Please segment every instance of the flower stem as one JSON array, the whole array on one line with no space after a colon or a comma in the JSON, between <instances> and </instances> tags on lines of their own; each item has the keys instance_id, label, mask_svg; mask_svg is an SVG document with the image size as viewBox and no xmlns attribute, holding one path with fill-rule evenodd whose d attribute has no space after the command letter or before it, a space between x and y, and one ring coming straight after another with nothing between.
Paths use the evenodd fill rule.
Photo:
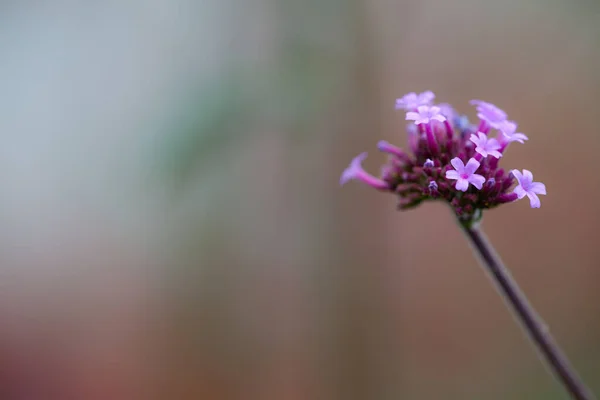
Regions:
<instances>
[{"instance_id":1,"label":"flower stem","mask_svg":"<svg viewBox=\"0 0 600 400\"><path fill-rule=\"evenodd\" d=\"M595 398L591 391L587 388L552 337L548 329L536 312L529 303L526 297L512 277L477 224L460 223L470 243L480 257L480 261L492 279L511 310L517 318L538 350L541 357L572 397L577 400L594 400Z\"/></svg>"}]
</instances>

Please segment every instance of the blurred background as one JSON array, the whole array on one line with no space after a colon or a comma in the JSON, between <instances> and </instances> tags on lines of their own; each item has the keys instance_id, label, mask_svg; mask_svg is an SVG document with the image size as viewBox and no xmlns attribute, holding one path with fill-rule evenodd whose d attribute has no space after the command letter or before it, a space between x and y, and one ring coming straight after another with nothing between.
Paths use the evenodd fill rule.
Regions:
<instances>
[{"instance_id":1,"label":"blurred background","mask_svg":"<svg viewBox=\"0 0 600 400\"><path fill-rule=\"evenodd\" d=\"M502 166L529 170L549 188L539 210L531 210L525 200L485 214L484 229L587 383L600 394L600 249L598 237L600 190L596 161L600 143L596 120L600 95L600 2L592 0L475 1L391 0L137 0L104 2L7 0L0 2L0 178L3 188L0 200L0 398L5 399L204 399L208 400L383 399L563 399L566 395L545 369L486 277L444 204L427 204L407 213L395 211L396 199L355 183L339 188L338 178L353 156L366 150L371 153L364 166L376 173L384 158L374 147L381 138L405 147L404 114L393 109L395 99L410 91L434 90L438 99L475 118L469 99L480 98L503 107L531 141L510 147Z\"/></svg>"}]
</instances>

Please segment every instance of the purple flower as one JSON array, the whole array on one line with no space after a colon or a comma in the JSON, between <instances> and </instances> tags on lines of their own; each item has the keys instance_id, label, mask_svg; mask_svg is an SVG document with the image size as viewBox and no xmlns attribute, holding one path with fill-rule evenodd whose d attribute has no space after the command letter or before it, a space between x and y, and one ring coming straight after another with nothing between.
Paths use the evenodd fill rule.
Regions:
<instances>
[{"instance_id":1,"label":"purple flower","mask_svg":"<svg viewBox=\"0 0 600 400\"><path fill-rule=\"evenodd\" d=\"M517 141L520 143L524 143L525 140L528 140L528 137L522 133L515 133L517 128L517 124L513 121L506 121L502 123L498 129L502 132L501 140L507 143Z\"/></svg>"},{"instance_id":2,"label":"purple flower","mask_svg":"<svg viewBox=\"0 0 600 400\"><path fill-rule=\"evenodd\" d=\"M438 107L440 107L441 113L444 116L449 120L453 120L457 115L456 111L454 109L450 104L446 103L441 103L443 104L438 104Z\"/></svg>"},{"instance_id":3,"label":"purple flower","mask_svg":"<svg viewBox=\"0 0 600 400\"><path fill-rule=\"evenodd\" d=\"M531 208L539 208L541 204L539 198L536 194L546 195L546 190L545 185L539 182L533 182L533 177L532 173L528 170L524 169L522 173L517 170L513 170L511 171L514 176L518 181L518 185L514 188L513 192L518 196L518 199L522 199L526 195L529 197Z\"/></svg>"},{"instance_id":4,"label":"purple flower","mask_svg":"<svg viewBox=\"0 0 600 400\"><path fill-rule=\"evenodd\" d=\"M423 124L428 124L431 120L435 120L443 122L447 119L441 113L440 107L423 105L417 108L417 112L412 111L406 112L406 120L414 120L416 125Z\"/></svg>"},{"instance_id":5,"label":"purple flower","mask_svg":"<svg viewBox=\"0 0 600 400\"><path fill-rule=\"evenodd\" d=\"M409 93L400 98L396 100L396 109L403 109L408 111L417 109L419 106L426 105L430 105L435 98L435 94L430 91L425 91L425 92L418 94L414 92Z\"/></svg>"},{"instance_id":6,"label":"purple flower","mask_svg":"<svg viewBox=\"0 0 600 400\"><path fill-rule=\"evenodd\" d=\"M471 100L471 104L477 106L477 115L480 119L485 121L492 127L498 129L501 124L507 120L507 114L502 110L493 104L484 101L478 100Z\"/></svg>"},{"instance_id":7,"label":"purple flower","mask_svg":"<svg viewBox=\"0 0 600 400\"><path fill-rule=\"evenodd\" d=\"M427 159L423 165L423 167L429 168L433 168L434 167L434 163L433 160L429 159Z\"/></svg>"},{"instance_id":8,"label":"purple flower","mask_svg":"<svg viewBox=\"0 0 600 400\"><path fill-rule=\"evenodd\" d=\"M502 157L502 154L498 151L501 147L500 143L496 139L492 138L488 138L484 133L478 131L477 135L471 133L470 139L476 146L475 151L480 154L484 157L490 155L496 158Z\"/></svg>"},{"instance_id":9,"label":"purple flower","mask_svg":"<svg viewBox=\"0 0 600 400\"><path fill-rule=\"evenodd\" d=\"M343 172L340 178L340 185L344 185L346 183L351 180L357 180L361 181L366 184L380 190L388 189L388 184L382 180L373 176L365 171L362 167L361 162L367 157L367 153L365 152L357 156L352 160L350 164Z\"/></svg>"},{"instance_id":10,"label":"purple flower","mask_svg":"<svg viewBox=\"0 0 600 400\"><path fill-rule=\"evenodd\" d=\"M455 170L450 170L446 172L446 179L456 179L456 189L461 191L466 192L470 183L478 189L481 189L483 184L487 179L481 175L475 174L473 173L480 167L480 163L472 157L465 166L460 158L456 157L451 160L451 163Z\"/></svg>"},{"instance_id":11,"label":"purple flower","mask_svg":"<svg viewBox=\"0 0 600 400\"><path fill-rule=\"evenodd\" d=\"M400 158L400 159L407 160L409 159L406 153L400 148L391 144L386 141L382 140L378 142L377 147L379 151L393 155L394 155Z\"/></svg>"}]
</instances>

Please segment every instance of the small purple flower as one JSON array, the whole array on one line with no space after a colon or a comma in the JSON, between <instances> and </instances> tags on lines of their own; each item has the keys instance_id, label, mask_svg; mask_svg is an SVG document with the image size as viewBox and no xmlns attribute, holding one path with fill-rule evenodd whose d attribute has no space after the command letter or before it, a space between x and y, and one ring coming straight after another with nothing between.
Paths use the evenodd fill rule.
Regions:
<instances>
[{"instance_id":1,"label":"small purple flower","mask_svg":"<svg viewBox=\"0 0 600 400\"><path fill-rule=\"evenodd\" d=\"M517 124L513 121L506 121L500 125L499 129L502 134L501 140L507 143L516 141L523 144L525 140L528 140L528 137L522 133L515 133L517 128Z\"/></svg>"},{"instance_id":2,"label":"small purple flower","mask_svg":"<svg viewBox=\"0 0 600 400\"><path fill-rule=\"evenodd\" d=\"M484 133L478 131L477 135L471 133L470 139L476 146L475 151L485 158L490 155L496 158L502 157L502 154L498 151L501 147L500 143L496 139L492 138L488 138Z\"/></svg>"},{"instance_id":3,"label":"small purple flower","mask_svg":"<svg viewBox=\"0 0 600 400\"><path fill-rule=\"evenodd\" d=\"M340 178L340 185L344 185L346 183L351 180L357 180L361 181L366 184L380 190L388 189L388 184L382 180L373 176L365 171L362 167L361 162L367 157L367 153L365 152L357 156L352 160L350 164L343 172Z\"/></svg>"},{"instance_id":4,"label":"small purple flower","mask_svg":"<svg viewBox=\"0 0 600 400\"><path fill-rule=\"evenodd\" d=\"M429 159L427 159L423 165L423 167L433 168L434 167L434 163L433 160Z\"/></svg>"},{"instance_id":5,"label":"small purple flower","mask_svg":"<svg viewBox=\"0 0 600 400\"><path fill-rule=\"evenodd\" d=\"M417 108L417 112L412 111L406 112L406 120L414 120L416 125L423 124L428 124L432 120L436 120L440 122L446 121L446 117L444 117L441 113L440 107L434 106L430 106L422 105Z\"/></svg>"},{"instance_id":6,"label":"small purple flower","mask_svg":"<svg viewBox=\"0 0 600 400\"><path fill-rule=\"evenodd\" d=\"M485 121L492 127L498 129L501 124L506 121L507 115L504 111L493 104L484 101L478 100L471 100L471 105L476 105L477 111L477 115L480 119Z\"/></svg>"},{"instance_id":7,"label":"small purple flower","mask_svg":"<svg viewBox=\"0 0 600 400\"><path fill-rule=\"evenodd\" d=\"M446 103L441 103L443 104L438 104L438 107L440 107L441 113L444 116L449 120L453 120L457 116L456 112L452 106L450 104Z\"/></svg>"},{"instance_id":8,"label":"small purple flower","mask_svg":"<svg viewBox=\"0 0 600 400\"><path fill-rule=\"evenodd\" d=\"M533 174L528 170L524 169L522 174L519 170L511 170L512 173L517 180L518 184L513 191L518 197L518 199L522 199L526 195L529 197L531 208L540 208L541 204L538 194L546 195L546 189L544 184L539 182L533 182Z\"/></svg>"},{"instance_id":9,"label":"small purple flower","mask_svg":"<svg viewBox=\"0 0 600 400\"><path fill-rule=\"evenodd\" d=\"M430 91L425 91L425 92L418 94L414 92L409 93L400 98L396 100L396 109L403 109L409 111L414 110L423 105L430 105L435 98L435 94Z\"/></svg>"},{"instance_id":10,"label":"small purple flower","mask_svg":"<svg viewBox=\"0 0 600 400\"><path fill-rule=\"evenodd\" d=\"M438 189L438 184L434 181L430 181L428 187L430 191L437 191Z\"/></svg>"},{"instance_id":11,"label":"small purple flower","mask_svg":"<svg viewBox=\"0 0 600 400\"><path fill-rule=\"evenodd\" d=\"M481 189L483 184L487 179L481 175L473 173L480 167L480 163L472 157L465 166L460 158L456 157L451 160L451 163L455 170L450 170L446 172L446 178L449 179L457 180L455 187L458 190L466 192L470 183L478 189Z\"/></svg>"},{"instance_id":12,"label":"small purple flower","mask_svg":"<svg viewBox=\"0 0 600 400\"><path fill-rule=\"evenodd\" d=\"M378 142L377 147L379 151L389 154L393 155L403 160L409 160L409 158L407 154L400 148L391 144L386 141L382 140Z\"/></svg>"}]
</instances>

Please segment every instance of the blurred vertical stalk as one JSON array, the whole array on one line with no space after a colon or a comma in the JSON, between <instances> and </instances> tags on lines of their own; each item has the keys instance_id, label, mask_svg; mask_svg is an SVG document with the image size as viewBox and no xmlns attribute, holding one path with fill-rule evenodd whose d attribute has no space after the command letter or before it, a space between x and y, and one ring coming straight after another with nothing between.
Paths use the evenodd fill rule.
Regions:
<instances>
[{"instance_id":1,"label":"blurred vertical stalk","mask_svg":"<svg viewBox=\"0 0 600 400\"><path fill-rule=\"evenodd\" d=\"M311 179L308 175L320 177L313 190L292 195L292 200L301 196L304 209L310 209L312 227L306 230L315 233L314 227L319 226L318 234L311 236L311 254L317 254L313 281L320 284L318 291L323 307L317 310L321 335L319 341L318 367L320 375L328 376L320 390L327 393L326 397L362 400L366 398L383 398L382 394L390 391L390 384L381 368L380 354L385 353L380 338L384 321L379 311L384 307L380 280L376 268L365 269L364 264L383 265L384 252L374 251L378 239L369 233L381 228L383 220L370 212L360 223L363 234L358 233L337 198L326 197L332 185L337 185L338 178L325 173L336 158L343 164L346 157L339 147L365 138L364 132L378 131L379 119L376 113L380 86L377 79L377 64L368 16L370 3L363 0L309 0L305 2L278 1L282 24L280 34L282 67L296 78L293 85L282 85L291 88L282 104L298 104L300 118L286 121L286 131L292 133L287 160L296 167L289 169L289 183ZM308 222L303 218L293 223L297 229ZM366 249L362 245L365 239L374 243ZM296 189L296 185L290 185L290 194ZM305 100L297 97L304 94Z\"/></svg>"},{"instance_id":2,"label":"blurred vertical stalk","mask_svg":"<svg viewBox=\"0 0 600 400\"><path fill-rule=\"evenodd\" d=\"M595 397L583 382L551 335L548 328L530 304L525 295L516 283L485 235L477 225L468 226L460 223L471 245L479 257L482 265L496 285L500 293L505 300L508 306L522 326L538 350L541 357L572 397L577 400L594 400Z\"/></svg>"}]
</instances>

